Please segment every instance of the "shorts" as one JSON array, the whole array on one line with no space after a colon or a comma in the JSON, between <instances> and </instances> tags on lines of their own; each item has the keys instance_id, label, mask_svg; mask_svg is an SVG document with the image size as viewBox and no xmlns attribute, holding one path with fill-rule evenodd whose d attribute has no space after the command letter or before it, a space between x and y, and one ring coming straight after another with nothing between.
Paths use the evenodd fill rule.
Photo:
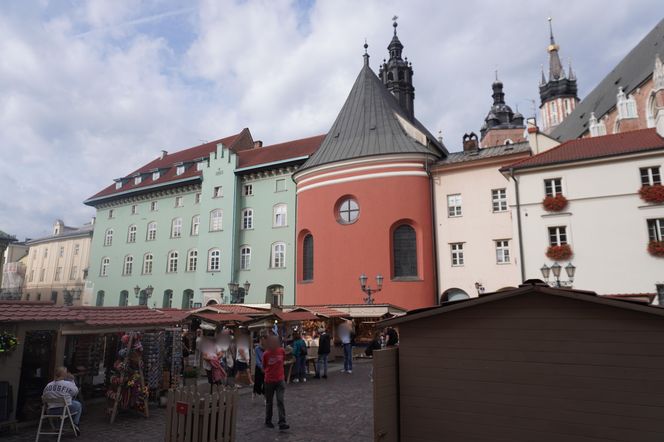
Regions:
<instances>
[{"instance_id":1,"label":"shorts","mask_svg":"<svg viewBox=\"0 0 664 442\"><path fill-rule=\"evenodd\" d=\"M234 367L237 372L242 372L248 370L248 364L245 362L240 361L236 361L235 363L235 367Z\"/></svg>"}]
</instances>

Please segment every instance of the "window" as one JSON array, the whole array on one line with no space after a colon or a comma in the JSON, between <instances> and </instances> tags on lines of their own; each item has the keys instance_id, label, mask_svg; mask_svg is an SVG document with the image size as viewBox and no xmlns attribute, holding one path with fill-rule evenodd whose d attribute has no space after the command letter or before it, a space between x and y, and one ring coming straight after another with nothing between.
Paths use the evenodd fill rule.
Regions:
<instances>
[{"instance_id":1,"label":"window","mask_svg":"<svg viewBox=\"0 0 664 442\"><path fill-rule=\"evenodd\" d=\"M462 216L462 198L460 194L447 195L448 209L448 217L458 217Z\"/></svg>"},{"instance_id":2,"label":"window","mask_svg":"<svg viewBox=\"0 0 664 442\"><path fill-rule=\"evenodd\" d=\"M156 239L157 229L157 223L155 222L151 222L148 224L147 233L147 238L146 236L147 241L151 241Z\"/></svg>"},{"instance_id":3,"label":"window","mask_svg":"<svg viewBox=\"0 0 664 442\"><path fill-rule=\"evenodd\" d=\"M168 289L164 291L162 306L164 308L170 308L172 307L173 295L173 291L169 289Z\"/></svg>"},{"instance_id":4,"label":"window","mask_svg":"<svg viewBox=\"0 0 664 442\"><path fill-rule=\"evenodd\" d=\"M45 268L42 268L40 271L39 281L42 282L44 281L45 277ZM104 276L106 275L101 275Z\"/></svg>"},{"instance_id":5,"label":"window","mask_svg":"<svg viewBox=\"0 0 664 442\"><path fill-rule=\"evenodd\" d=\"M110 209L108 213L108 217L109 219L114 218L114 210L112 209Z\"/></svg>"},{"instance_id":6,"label":"window","mask_svg":"<svg viewBox=\"0 0 664 442\"><path fill-rule=\"evenodd\" d=\"M567 235L565 226L556 226L554 227L549 227L548 229L550 246L558 246L562 245L567 244Z\"/></svg>"},{"instance_id":7,"label":"window","mask_svg":"<svg viewBox=\"0 0 664 442\"><path fill-rule=\"evenodd\" d=\"M401 225L394 230L392 240L393 276L394 278L407 277L418 277L416 233L413 227L409 225Z\"/></svg>"},{"instance_id":8,"label":"window","mask_svg":"<svg viewBox=\"0 0 664 442\"><path fill-rule=\"evenodd\" d=\"M658 219L651 219L647 220L649 239L651 241L664 241L664 218L660 218Z\"/></svg>"},{"instance_id":9,"label":"window","mask_svg":"<svg viewBox=\"0 0 664 442\"><path fill-rule=\"evenodd\" d=\"M132 205L131 208L131 214L134 215L138 214L138 205Z\"/></svg>"},{"instance_id":10,"label":"window","mask_svg":"<svg viewBox=\"0 0 664 442\"><path fill-rule=\"evenodd\" d=\"M133 271L133 260L134 262L133 256L129 255L127 255L124 259L123 269L123 273L121 273L125 276L131 276Z\"/></svg>"},{"instance_id":11,"label":"window","mask_svg":"<svg viewBox=\"0 0 664 442\"><path fill-rule=\"evenodd\" d=\"M223 197L223 187L221 186L215 186L213 190L213 198L219 198Z\"/></svg>"},{"instance_id":12,"label":"window","mask_svg":"<svg viewBox=\"0 0 664 442\"><path fill-rule=\"evenodd\" d=\"M59 257L64 257L64 246L60 246L59 249L59 254L58 252Z\"/></svg>"},{"instance_id":13,"label":"window","mask_svg":"<svg viewBox=\"0 0 664 442\"><path fill-rule=\"evenodd\" d=\"M212 231L218 231L222 230L222 210L220 209L216 209L210 212L210 226L209 230Z\"/></svg>"},{"instance_id":14,"label":"window","mask_svg":"<svg viewBox=\"0 0 664 442\"><path fill-rule=\"evenodd\" d=\"M452 266L464 266L464 258L463 243L454 243L450 245L451 247L451 256Z\"/></svg>"},{"instance_id":15,"label":"window","mask_svg":"<svg viewBox=\"0 0 664 442\"><path fill-rule=\"evenodd\" d=\"M557 104L555 101L551 101L549 107L550 105L551 117L551 125L557 125L558 123L558 115Z\"/></svg>"},{"instance_id":16,"label":"window","mask_svg":"<svg viewBox=\"0 0 664 442\"><path fill-rule=\"evenodd\" d=\"M136 240L137 227L135 225L131 225L128 229L128 233L127 242L130 243L134 243Z\"/></svg>"},{"instance_id":17,"label":"window","mask_svg":"<svg viewBox=\"0 0 664 442\"><path fill-rule=\"evenodd\" d=\"M139 184L142 182L142 176L139 175L139 176L134 177L134 185L138 185Z\"/></svg>"},{"instance_id":18,"label":"window","mask_svg":"<svg viewBox=\"0 0 664 442\"><path fill-rule=\"evenodd\" d=\"M550 197L554 197L562 194L562 178L553 178L551 179L545 179L544 182L545 192L545 196Z\"/></svg>"},{"instance_id":19,"label":"window","mask_svg":"<svg viewBox=\"0 0 664 442\"><path fill-rule=\"evenodd\" d=\"M286 252L286 248L285 243L281 242L272 244L271 259L271 268L286 268L285 258Z\"/></svg>"},{"instance_id":20,"label":"window","mask_svg":"<svg viewBox=\"0 0 664 442\"><path fill-rule=\"evenodd\" d=\"M110 246L112 245L113 237L113 229L107 229L105 233L104 242L104 246Z\"/></svg>"},{"instance_id":21,"label":"window","mask_svg":"<svg viewBox=\"0 0 664 442\"><path fill-rule=\"evenodd\" d=\"M180 165L176 167L176 175L182 175L185 171L185 167L184 165Z\"/></svg>"},{"instance_id":22,"label":"window","mask_svg":"<svg viewBox=\"0 0 664 442\"><path fill-rule=\"evenodd\" d=\"M198 193L195 193L194 203L197 204L199 204L201 199L201 192L196 192Z\"/></svg>"},{"instance_id":23,"label":"window","mask_svg":"<svg viewBox=\"0 0 664 442\"><path fill-rule=\"evenodd\" d=\"M277 179L275 182L275 192L281 192L286 191L286 180L284 179Z\"/></svg>"},{"instance_id":24,"label":"window","mask_svg":"<svg viewBox=\"0 0 664 442\"><path fill-rule=\"evenodd\" d=\"M253 194L253 185L251 184L245 184L243 187L243 195L246 196L252 196Z\"/></svg>"},{"instance_id":25,"label":"window","mask_svg":"<svg viewBox=\"0 0 664 442\"><path fill-rule=\"evenodd\" d=\"M143 268L142 273L146 275L152 274L153 266L153 256L151 253L147 253L144 255L143 264Z\"/></svg>"},{"instance_id":26,"label":"window","mask_svg":"<svg viewBox=\"0 0 664 442\"><path fill-rule=\"evenodd\" d=\"M351 224L355 222L359 217L360 209L358 204L355 200L351 198L347 198L342 201L339 205L338 212L338 221L342 224Z\"/></svg>"},{"instance_id":27,"label":"window","mask_svg":"<svg viewBox=\"0 0 664 442\"><path fill-rule=\"evenodd\" d=\"M491 191L492 197L492 208L493 212L502 212L507 211L508 207L506 189L502 188L503 189L494 189Z\"/></svg>"},{"instance_id":28,"label":"window","mask_svg":"<svg viewBox=\"0 0 664 442\"><path fill-rule=\"evenodd\" d=\"M199 171L203 170L206 164L206 161L200 161L196 163L196 170Z\"/></svg>"},{"instance_id":29,"label":"window","mask_svg":"<svg viewBox=\"0 0 664 442\"><path fill-rule=\"evenodd\" d=\"M179 238L181 237L182 227L182 218L176 218L172 220L171 233L171 238Z\"/></svg>"},{"instance_id":30,"label":"window","mask_svg":"<svg viewBox=\"0 0 664 442\"><path fill-rule=\"evenodd\" d=\"M167 273L173 273L177 272L178 268L178 260L179 256L177 251L171 251L168 255Z\"/></svg>"},{"instance_id":31,"label":"window","mask_svg":"<svg viewBox=\"0 0 664 442\"><path fill-rule=\"evenodd\" d=\"M128 306L128 301L129 295L127 290L123 290L120 292L119 305L119 306L123 307Z\"/></svg>"},{"instance_id":32,"label":"window","mask_svg":"<svg viewBox=\"0 0 664 442\"><path fill-rule=\"evenodd\" d=\"M177 196L179 197L175 197L175 207L183 207L183 197L181 196Z\"/></svg>"},{"instance_id":33,"label":"window","mask_svg":"<svg viewBox=\"0 0 664 442\"><path fill-rule=\"evenodd\" d=\"M76 280L77 278L77 266L72 266L70 270L69 280Z\"/></svg>"},{"instance_id":34,"label":"window","mask_svg":"<svg viewBox=\"0 0 664 442\"><path fill-rule=\"evenodd\" d=\"M641 183L643 187L644 186L660 185L662 184L661 180L660 169L659 165L654 167L650 167L640 168Z\"/></svg>"},{"instance_id":35,"label":"window","mask_svg":"<svg viewBox=\"0 0 664 442\"><path fill-rule=\"evenodd\" d=\"M181 308L184 309L191 308L193 305L193 297L194 295L193 290L189 289L185 289L183 293Z\"/></svg>"},{"instance_id":36,"label":"window","mask_svg":"<svg viewBox=\"0 0 664 442\"><path fill-rule=\"evenodd\" d=\"M619 87L619 91L617 95L617 103L616 105L618 109L618 119L622 119L637 118L637 111L636 102L633 95L628 97L624 92L622 87Z\"/></svg>"},{"instance_id":37,"label":"window","mask_svg":"<svg viewBox=\"0 0 664 442\"><path fill-rule=\"evenodd\" d=\"M208 253L208 271L213 272L220 271L220 250L218 249L211 249Z\"/></svg>"},{"instance_id":38,"label":"window","mask_svg":"<svg viewBox=\"0 0 664 442\"><path fill-rule=\"evenodd\" d=\"M80 246L79 244L75 244L74 246L74 250L73 253L76 257L77 254L78 256L80 251Z\"/></svg>"},{"instance_id":39,"label":"window","mask_svg":"<svg viewBox=\"0 0 664 442\"><path fill-rule=\"evenodd\" d=\"M150 211L157 211L158 209L158 201L151 201L150 204Z\"/></svg>"},{"instance_id":40,"label":"window","mask_svg":"<svg viewBox=\"0 0 664 442\"><path fill-rule=\"evenodd\" d=\"M250 269L251 261L251 248L248 246L242 246L240 250L240 269L243 270L248 270Z\"/></svg>"},{"instance_id":41,"label":"window","mask_svg":"<svg viewBox=\"0 0 664 442\"><path fill-rule=\"evenodd\" d=\"M46 258L48 257L48 248L45 248L44 251L43 257Z\"/></svg>"},{"instance_id":42,"label":"window","mask_svg":"<svg viewBox=\"0 0 664 442\"><path fill-rule=\"evenodd\" d=\"M274 285L268 287L267 291L266 302L271 304L272 307L280 307L283 302L283 297L284 287L280 285Z\"/></svg>"},{"instance_id":43,"label":"window","mask_svg":"<svg viewBox=\"0 0 664 442\"><path fill-rule=\"evenodd\" d=\"M249 229L253 229L253 209L247 208L242 211L242 229L246 230Z\"/></svg>"},{"instance_id":44,"label":"window","mask_svg":"<svg viewBox=\"0 0 664 442\"><path fill-rule=\"evenodd\" d=\"M101 259L100 276L104 277L108 276L110 264L110 259L106 257L105 257ZM43 273L43 268L42 271Z\"/></svg>"},{"instance_id":45,"label":"window","mask_svg":"<svg viewBox=\"0 0 664 442\"><path fill-rule=\"evenodd\" d=\"M160 172L158 171L156 171L152 173L152 180L155 181L159 179L160 177Z\"/></svg>"},{"instance_id":46,"label":"window","mask_svg":"<svg viewBox=\"0 0 664 442\"><path fill-rule=\"evenodd\" d=\"M28 282L33 282L34 278L34 269L32 269L29 274Z\"/></svg>"},{"instance_id":47,"label":"window","mask_svg":"<svg viewBox=\"0 0 664 442\"><path fill-rule=\"evenodd\" d=\"M496 254L496 262L499 264L503 264L510 263L510 259L509 242L508 240L495 240Z\"/></svg>"},{"instance_id":48,"label":"window","mask_svg":"<svg viewBox=\"0 0 664 442\"><path fill-rule=\"evenodd\" d=\"M62 272L62 267L58 267L55 269L54 280L55 281L60 281Z\"/></svg>"},{"instance_id":49,"label":"window","mask_svg":"<svg viewBox=\"0 0 664 442\"><path fill-rule=\"evenodd\" d=\"M589 119L589 129L591 137L600 136L606 135L606 125L602 119L598 120L595 116L594 112L591 112Z\"/></svg>"},{"instance_id":50,"label":"window","mask_svg":"<svg viewBox=\"0 0 664 442\"><path fill-rule=\"evenodd\" d=\"M273 227L287 227L287 204L279 204L273 207Z\"/></svg>"},{"instance_id":51,"label":"window","mask_svg":"<svg viewBox=\"0 0 664 442\"><path fill-rule=\"evenodd\" d=\"M200 221L200 215L196 215L192 217L191 226L191 236L195 236L199 235Z\"/></svg>"},{"instance_id":52,"label":"window","mask_svg":"<svg viewBox=\"0 0 664 442\"><path fill-rule=\"evenodd\" d=\"M187 271L190 272L195 272L197 268L197 263L198 253L196 249L193 249L188 252L187 265Z\"/></svg>"},{"instance_id":53,"label":"window","mask_svg":"<svg viewBox=\"0 0 664 442\"><path fill-rule=\"evenodd\" d=\"M312 281L314 278L314 239L312 234L308 234L303 238L302 265L302 277L303 281Z\"/></svg>"},{"instance_id":54,"label":"window","mask_svg":"<svg viewBox=\"0 0 664 442\"><path fill-rule=\"evenodd\" d=\"M102 290L101 290L97 292L96 302L96 306L98 307L102 307L104 304L105 292Z\"/></svg>"},{"instance_id":55,"label":"window","mask_svg":"<svg viewBox=\"0 0 664 442\"><path fill-rule=\"evenodd\" d=\"M123 181L116 181L115 186L115 188L116 190L121 188L123 183L121 182Z\"/></svg>"}]
</instances>

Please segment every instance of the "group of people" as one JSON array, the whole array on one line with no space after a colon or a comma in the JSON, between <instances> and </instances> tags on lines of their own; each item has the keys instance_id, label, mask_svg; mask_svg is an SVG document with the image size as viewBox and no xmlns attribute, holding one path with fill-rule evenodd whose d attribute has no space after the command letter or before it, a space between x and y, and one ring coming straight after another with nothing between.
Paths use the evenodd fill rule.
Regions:
<instances>
[{"instance_id":1,"label":"group of people","mask_svg":"<svg viewBox=\"0 0 664 442\"><path fill-rule=\"evenodd\" d=\"M249 339L248 334L241 334L236 337L231 329L225 328L216 333L214 337L203 336L202 331L197 338L196 347L201 356L203 368L206 372L208 381L212 385L233 385L241 377L245 377L245 383L249 385L254 383L250 370Z\"/></svg>"}]
</instances>

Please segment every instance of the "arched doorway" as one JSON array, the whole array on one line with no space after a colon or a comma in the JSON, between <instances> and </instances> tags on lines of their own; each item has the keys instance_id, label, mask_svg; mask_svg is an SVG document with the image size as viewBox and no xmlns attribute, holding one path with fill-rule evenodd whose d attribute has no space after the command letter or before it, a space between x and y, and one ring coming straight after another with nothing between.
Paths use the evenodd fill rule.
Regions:
<instances>
[{"instance_id":1,"label":"arched doorway","mask_svg":"<svg viewBox=\"0 0 664 442\"><path fill-rule=\"evenodd\" d=\"M104 290L100 290L97 292L96 305L97 306L103 306L104 302L105 293Z\"/></svg>"},{"instance_id":2,"label":"arched doorway","mask_svg":"<svg viewBox=\"0 0 664 442\"><path fill-rule=\"evenodd\" d=\"M128 306L128 302L129 292L126 290L122 290L120 293L119 306Z\"/></svg>"},{"instance_id":3,"label":"arched doorway","mask_svg":"<svg viewBox=\"0 0 664 442\"><path fill-rule=\"evenodd\" d=\"M212 299L210 299L206 304L206 306L218 305L218 302L216 300Z\"/></svg>"},{"instance_id":4,"label":"arched doorway","mask_svg":"<svg viewBox=\"0 0 664 442\"><path fill-rule=\"evenodd\" d=\"M190 289L187 289L183 291L182 304L182 309L189 309L192 307L193 301L194 292Z\"/></svg>"},{"instance_id":5,"label":"arched doorway","mask_svg":"<svg viewBox=\"0 0 664 442\"><path fill-rule=\"evenodd\" d=\"M162 304L163 308L170 308L172 307L173 295L173 290L169 289L168 289L164 291Z\"/></svg>"},{"instance_id":6,"label":"arched doorway","mask_svg":"<svg viewBox=\"0 0 664 442\"><path fill-rule=\"evenodd\" d=\"M464 290L457 288L452 288L445 291L441 296L440 302L442 303L461 300L465 299L469 299L470 297Z\"/></svg>"},{"instance_id":7,"label":"arched doorway","mask_svg":"<svg viewBox=\"0 0 664 442\"><path fill-rule=\"evenodd\" d=\"M281 285L271 285L267 287L266 294L266 303L269 303L271 306L276 307L283 305L283 299L284 287Z\"/></svg>"}]
</instances>

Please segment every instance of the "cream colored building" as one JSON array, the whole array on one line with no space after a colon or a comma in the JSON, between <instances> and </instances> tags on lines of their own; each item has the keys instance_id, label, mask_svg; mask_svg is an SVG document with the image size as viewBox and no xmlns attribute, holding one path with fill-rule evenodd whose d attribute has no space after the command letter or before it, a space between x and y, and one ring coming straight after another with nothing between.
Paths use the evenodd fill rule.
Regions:
<instances>
[{"instance_id":1,"label":"cream colored building","mask_svg":"<svg viewBox=\"0 0 664 442\"><path fill-rule=\"evenodd\" d=\"M28 241L29 250L26 268L26 280L23 295L23 300L42 301L49 301L59 304L90 304L85 301L85 281L87 277L90 247L93 230L93 224L87 224L79 228L68 227L60 219L54 223L52 235L42 238Z\"/></svg>"}]
</instances>

